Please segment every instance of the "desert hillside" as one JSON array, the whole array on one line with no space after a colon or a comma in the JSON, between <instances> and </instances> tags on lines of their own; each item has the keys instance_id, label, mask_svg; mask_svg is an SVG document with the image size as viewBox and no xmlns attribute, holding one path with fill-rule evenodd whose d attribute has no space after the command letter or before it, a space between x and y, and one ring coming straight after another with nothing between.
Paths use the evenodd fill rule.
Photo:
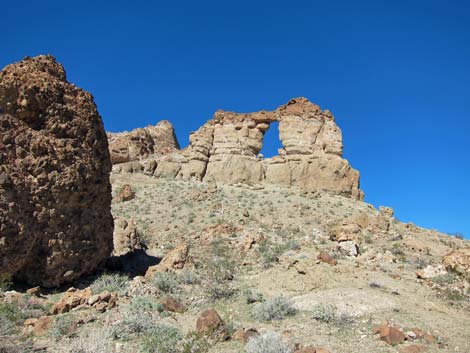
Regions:
<instances>
[{"instance_id":1,"label":"desert hillside","mask_svg":"<svg viewBox=\"0 0 470 353\"><path fill-rule=\"evenodd\" d=\"M389 206L375 207L363 201L358 172L343 158L342 134L331 113L303 98L295 98L275 110L244 114L219 111L190 136L190 146L180 149L170 122L117 134L106 134L92 96L68 82L63 67L50 56L38 56L7 66L0 74L0 256L0 352L103 353L331 353L370 352L379 353L470 352L470 242L398 220ZM278 122L282 148L277 156L268 159L260 155L264 133L274 121Z\"/></svg>"}]
</instances>

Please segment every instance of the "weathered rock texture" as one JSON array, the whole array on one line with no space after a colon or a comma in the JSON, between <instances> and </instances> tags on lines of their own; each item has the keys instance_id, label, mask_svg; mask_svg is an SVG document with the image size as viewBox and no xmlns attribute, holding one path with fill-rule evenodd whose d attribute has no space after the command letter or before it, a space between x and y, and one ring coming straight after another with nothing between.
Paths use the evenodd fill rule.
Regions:
<instances>
[{"instance_id":1,"label":"weathered rock texture","mask_svg":"<svg viewBox=\"0 0 470 353\"><path fill-rule=\"evenodd\" d=\"M0 272L10 273L16 278L32 285L55 286L71 281L83 274L94 270L105 261L112 251L113 237L113 221L110 210L111 198L111 186L109 180L111 165L106 136L100 116L97 111L92 95L67 82L64 69L52 56L37 56L5 67L0 73Z\"/></svg>"},{"instance_id":2,"label":"weathered rock texture","mask_svg":"<svg viewBox=\"0 0 470 353\"><path fill-rule=\"evenodd\" d=\"M362 200L363 194L359 187L359 173L350 166L347 160L342 158L343 147L341 131L335 123L333 115L327 110L323 111L305 98L297 98L291 100L286 104L271 112L265 111L243 114L221 111L217 111L212 119L195 132L190 135L190 145L182 151L143 161L137 163L118 166L115 171L132 172L142 172L149 175L187 180L191 179L224 183L238 183L253 184L268 183L289 187L293 186L310 191L328 191ZM279 151L279 156L263 159L259 154L262 148L264 135L271 123L279 121L279 136L283 146Z\"/></svg>"},{"instance_id":3,"label":"weathered rock texture","mask_svg":"<svg viewBox=\"0 0 470 353\"><path fill-rule=\"evenodd\" d=\"M139 128L129 132L115 133L107 133L109 142L109 148L113 165L114 164L128 162L142 159L154 155L160 155L169 153L179 149L179 145L175 135L173 127L170 122L163 120L158 123L154 126L149 126L145 128Z\"/></svg>"}]
</instances>

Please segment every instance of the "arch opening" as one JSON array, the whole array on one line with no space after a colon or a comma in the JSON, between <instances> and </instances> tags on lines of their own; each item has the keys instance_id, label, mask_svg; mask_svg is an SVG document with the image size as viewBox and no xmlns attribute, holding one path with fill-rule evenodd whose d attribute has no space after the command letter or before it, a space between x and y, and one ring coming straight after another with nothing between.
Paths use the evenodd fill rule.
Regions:
<instances>
[{"instance_id":1,"label":"arch opening","mask_svg":"<svg viewBox=\"0 0 470 353\"><path fill-rule=\"evenodd\" d=\"M279 136L279 123L280 122L276 121L271 123L267 131L265 132L263 140L263 145L261 150L259 153L265 158L270 158L278 155L278 149L283 148L283 146Z\"/></svg>"}]
</instances>

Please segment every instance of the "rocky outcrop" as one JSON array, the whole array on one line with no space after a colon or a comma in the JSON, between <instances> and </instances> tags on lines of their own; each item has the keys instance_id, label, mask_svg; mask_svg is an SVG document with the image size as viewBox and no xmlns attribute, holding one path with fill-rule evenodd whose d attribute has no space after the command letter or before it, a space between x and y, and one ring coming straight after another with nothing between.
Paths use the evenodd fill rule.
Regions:
<instances>
[{"instance_id":1,"label":"rocky outcrop","mask_svg":"<svg viewBox=\"0 0 470 353\"><path fill-rule=\"evenodd\" d=\"M159 122L154 126L149 126L145 128L139 128L129 132L113 133L108 132L109 147L112 163L115 164L139 160L154 155L161 155L169 153L179 149L179 145L175 135L173 127L170 122L164 120Z\"/></svg>"},{"instance_id":2,"label":"rocky outcrop","mask_svg":"<svg viewBox=\"0 0 470 353\"><path fill-rule=\"evenodd\" d=\"M327 110L323 111L305 98L296 98L275 110L241 114L219 110L215 113L213 118L190 136L190 144L186 149L149 161L142 162L140 166L122 166L115 171L145 171L149 175L187 180L193 179L219 183L272 184L298 188L309 191L327 191L359 199L363 199L363 194L359 187L359 175L342 156L343 149L341 132L335 122L332 114ZM263 159L259 154L262 148L264 135L272 122L279 122L279 137L283 146L277 157Z\"/></svg>"},{"instance_id":3,"label":"rocky outcrop","mask_svg":"<svg viewBox=\"0 0 470 353\"><path fill-rule=\"evenodd\" d=\"M109 180L111 165L105 131L91 94L67 82L64 69L52 56L37 56L5 67L0 73L0 272L10 273L17 279L31 284L49 287L72 281L85 273L93 271L105 261L112 251L113 237L113 221L110 210L111 198L111 186Z\"/></svg>"}]
</instances>

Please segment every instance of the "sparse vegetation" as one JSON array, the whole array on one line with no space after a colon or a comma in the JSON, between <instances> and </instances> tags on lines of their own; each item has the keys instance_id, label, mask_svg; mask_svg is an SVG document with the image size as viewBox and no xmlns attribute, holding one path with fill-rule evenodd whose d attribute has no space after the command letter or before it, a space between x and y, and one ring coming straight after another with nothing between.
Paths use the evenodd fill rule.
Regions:
<instances>
[{"instance_id":1,"label":"sparse vegetation","mask_svg":"<svg viewBox=\"0 0 470 353\"><path fill-rule=\"evenodd\" d=\"M448 274L440 275L436 276L432 278L432 281L437 284L450 284L456 281L456 275L451 273L446 273Z\"/></svg>"},{"instance_id":2,"label":"sparse vegetation","mask_svg":"<svg viewBox=\"0 0 470 353\"><path fill-rule=\"evenodd\" d=\"M326 323L330 323L334 322L337 318L337 310L336 306L329 304L317 304L312 311L312 316L315 320Z\"/></svg>"},{"instance_id":3,"label":"sparse vegetation","mask_svg":"<svg viewBox=\"0 0 470 353\"><path fill-rule=\"evenodd\" d=\"M156 272L152 279L152 283L161 291L167 293L176 293L179 287L179 281L175 274L167 272Z\"/></svg>"},{"instance_id":4,"label":"sparse vegetation","mask_svg":"<svg viewBox=\"0 0 470 353\"><path fill-rule=\"evenodd\" d=\"M284 342L279 334L271 331L270 331L257 337L255 337L249 340L246 345L245 348L246 353L293 353L295 348L291 344Z\"/></svg>"},{"instance_id":5,"label":"sparse vegetation","mask_svg":"<svg viewBox=\"0 0 470 353\"><path fill-rule=\"evenodd\" d=\"M248 289L243 292L243 293L245 297L247 304L251 304L253 303L260 302L264 301L264 296L260 292L255 289L251 288Z\"/></svg>"},{"instance_id":6,"label":"sparse vegetation","mask_svg":"<svg viewBox=\"0 0 470 353\"><path fill-rule=\"evenodd\" d=\"M0 292L9 290L12 286L13 282L12 283L12 278L11 274L4 272L0 272Z\"/></svg>"},{"instance_id":7,"label":"sparse vegetation","mask_svg":"<svg viewBox=\"0 0 470 353\"><path fill-rule=\"evenodd\" d=\"M68 313L55 317L54 321L49 331L50 336L57 341L62 339L65 337L70 335L74 333L77 327L76 324L76 318L71 314Z\"/></svg>"},{"instance_id":8,"label":"sparse vegetation","mask_svg":"<svg viewBox=\"0 0 470 353\"><path fill-rule=\"evenodd\" d=\"M107 291L112 292L116 292L120 294L124 294L127 290L128 282L129 281L127 276L119 273L102 273L91 285L92 293L97 294Z\"/></svg>"},{"instance_id":9,"label":"sparse vegetation","mask_svg":"<svg viewBox=\"0 0 470 353\"><path fill-rule=\"evenodd\" d=\"M258 304L254 307L253 311L253 315L258 321L262 321L281 320L288 316L295 315L296 311L289 299L281 295Z\"/></svg>"}]
</instances>

